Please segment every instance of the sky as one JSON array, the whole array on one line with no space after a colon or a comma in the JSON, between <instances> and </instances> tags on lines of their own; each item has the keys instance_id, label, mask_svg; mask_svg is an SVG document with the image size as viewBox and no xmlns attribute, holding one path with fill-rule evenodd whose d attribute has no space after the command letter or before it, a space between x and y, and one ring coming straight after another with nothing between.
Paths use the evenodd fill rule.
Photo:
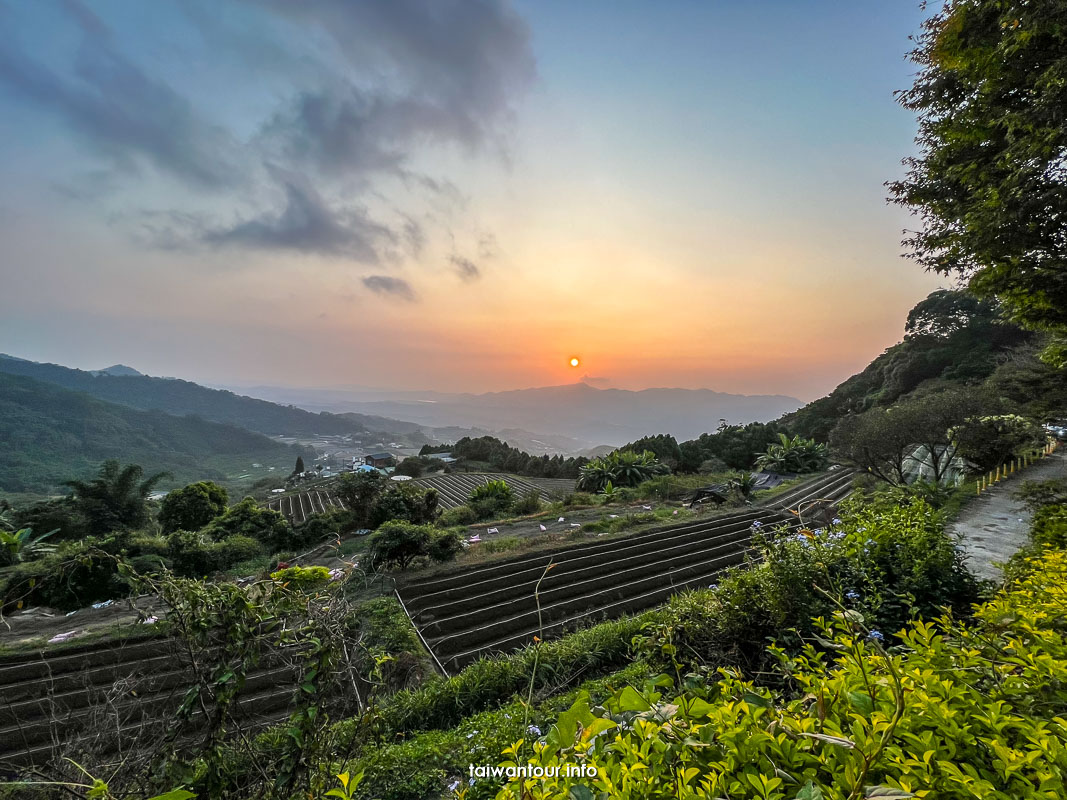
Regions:
<instances>
[{"instance_id":1,"label":"sky","mask_svg":"<svg viewBox=\"0 0 1067 800\"><path fill-rule=\"evenodd\" d=\"M915 72L905 58L922 18L918 2L544 0L321 0L296 4L286 0L0 1L0 352L92 370L115 363L217 385L342 386L482 392L575 382L623 388L681 387L814 398L826 393L901 338L907 309L943 282L902 258L901 232L914 221L886 201L884 182L902 174L901 160L914 152L915 120L892 99Z\"/></svg>"}]
</instances>

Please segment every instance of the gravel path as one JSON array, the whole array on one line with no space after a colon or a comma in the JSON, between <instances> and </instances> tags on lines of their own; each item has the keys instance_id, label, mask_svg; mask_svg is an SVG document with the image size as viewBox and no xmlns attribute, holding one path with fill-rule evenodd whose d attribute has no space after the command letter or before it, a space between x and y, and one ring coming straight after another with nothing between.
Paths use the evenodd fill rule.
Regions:
<instances>
[{"instance_id":1,"label":"gravel path","mask_svg":"<svg viewBox=\"0 0 1067 800\"><path fill-rule=\"evenodd\" d=\"M981 578L997 581L1002 579L1002 570L997 564L1005 562L1018 550L1028 543L1028 533L1031 514L1013 495L1025 481L1038 481L1067 477L1067 457L1060 451L998 484L967 504L950 528L950 532L962 536L962 545L967 553L968 566Z\"/></svg>"}]
</instances>

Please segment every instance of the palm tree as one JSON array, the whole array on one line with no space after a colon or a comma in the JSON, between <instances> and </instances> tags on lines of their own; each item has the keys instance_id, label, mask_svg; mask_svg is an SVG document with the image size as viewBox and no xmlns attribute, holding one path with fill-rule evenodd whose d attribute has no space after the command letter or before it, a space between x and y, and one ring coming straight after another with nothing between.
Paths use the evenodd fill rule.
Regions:
<instances>
[{"instance_id":1,"label":"palm tree","mask_svg":"<svg viewBox=\"0 0 1067 800\"><path fill-rule=\"evenodd\" d=\"M90 481L71 480L65 483L73 490L73 503L87 517L89 534L100 535L119 530L133 529L144 525L148 520L147 498L157 484L170 475L164 471L143 480L143 468L133 463L121 468L118 460L107 460L102 465L96 478Z\"/></svg>"},{"instance_id":2,"label":"palm tree","mask_svg":"<svg viewBox=\"0 0 1067 800\"><path fill-rule=\"evenodd\" d=\"M825 444L815 442L813 439L803 439L796 434L790 439L784 434L778 433L779 442L771 444L765 452L757 458L756 464L759 469L787 473L800 473L820 471L828 462L827 449Z\"/></svg>"},{"instance_id":3,"label":"palm tree","mask_svg":"<svg viewBox=\"0 0 1067 800\"><path fill-rule=\"evenodd\" d=\"M580 490L597 492L602 491L609 482L615 487L633 487L657 475L666 474L670 470L662 464L650 450L637 455L631 451L615 451L603 458L596 459L581 467L577 485Z\"/></svg>"}]
</instances>

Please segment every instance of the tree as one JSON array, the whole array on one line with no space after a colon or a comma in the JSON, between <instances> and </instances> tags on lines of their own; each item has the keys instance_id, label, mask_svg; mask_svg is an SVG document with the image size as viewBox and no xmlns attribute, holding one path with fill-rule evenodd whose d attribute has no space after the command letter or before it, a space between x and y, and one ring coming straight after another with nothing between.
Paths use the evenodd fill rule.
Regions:
<instances>
[{"instance_id":1,"label":"tree","mask_svg":"<svg viewBox=\"0 0 1067 800\"><path fill-rule=\"evenodd\" d=\"M423 473L423 468L421 460L417 457L408 457L399 463L395 469L395 474L409 476L413 478L420 477Z\"/></svg>"},{"instance_id":2,"label":"tree","mask_svg":"<svg viewBox=\"0 0 1067 800\"><path fill-rule=\"evenodd\" d=\"M658 475L667 474L670 470L665 465L661 464L652 452L646 450L640 454L626 450L613 452L603 458L595 459L580 468L577 488L583 491L601 492L609 482L616 487L633 487Z\"/></svg>"},{"instance_id":3,"label":"tree","mask_svg":"<svg viewBox=\"0 0 1067 800\"><path fill-rule=\"evenodd\" d=\"M143 526L149 519L147 499L154 487L169 474L162 472L143 480L143 468L133 464L121 468L118 460L107 460L102 464L95 479L88 481L72 480L65 483L73 490L72 500L76 509L86 518L88 533L92 535L103 535L113 531L128 530Z\"/></svg>"},{"instance_id":4,"label":"tree","mask_svg":"<svg viewBox=\"0 0 1067 800\"><path fill-rule=\"evenodd\" d=\"M806 473L815 472L825 468L828 462L826 446L811 439L804 439L795 434L791 439L779 432L777 442L770 444L765 453L756 458L756 465L759 469L787 473Z\"/></svg>"},{"instance_id":5,"label":"tree","mask_svg":"<svg viewBox=\"0 0 1067 800\"><path fill-rule=\"evenodd\" d=\"M168 533L180 529L194 531L204 527L226 510L228 495L226 489L213 482L201 481L170 492L162 500L158 520L164 532Z\"/></svg>"},{"instance_id":6,"label":"tree","mask_svg":"<svg viewBox=\"0 0 1067 800\"><path fill-rule=\"evenodd\" d=\"M830 435L831 448L837 457L873 474L888 483L899 486L906 484L906 466L908 458L915 449L919 435L917 422L907 408L892 408L876 407L860 414L851 414L840 420Z\"/></svg>"},{"instance_id":7,"label":"tree","mask_svg":"<svg viewBox=\"0 0 1067 800\"><path fill-rule=\"evenodd\" d=\"M360 471L355 473L346 473L341 476L337 486L337 494L354 516L358 528L367 528L371 526L377 501L386 488L387 478L379 472Z\"/></svg>"},{"instance_id":8,"label":"tree","mask_svg":"<svg viewBox=\"0 0 1067 800\"><path fill-rule=\"evenodd\" d=\"M905 240L916 260L929 270L966 277L971 290L980 297L1000 299L1013 319L1030 328L1067 334L1067 129L1063 113L1067 98L1067 6L1061 0L947 0L942 10L927 20L911 58L921 68L911 89L898 93L900 103L918 115L920 156L906 160L907 177L889 185L894 201L919 213L923 228Z\"/></svg>"},{"instance_id":9,"label":"tree","mask_svg":"<svg viewBox=\"0 0 1067 800\"><path fill-rule=\"evenodd\" d=\"M1014 414L972 417L949 430L948 436L956 445L960 456L972 462L982 470L988 470L1004 464L1025 450L1039 449L1045 438L1045 433L1036 422Z\"/></svg>"},{"instance_id":10,"label":"tree","mask_svg":"<svg viewBox=\"0 0 1067 800\"><path fill-rule=\"evenodd\" d=\"M247 497L230 508L203 528L204 535L215 540L221 540L236 536L254 539L276 550L289 546L293 540L291 529L284 517L279 513L270 509L261 507L251 497Z\"/></svg>"},{"instance_id":11,"label":"tree","mask_svg":"<svg viewBox=\"0 0 1067 800\"><path fill-rule=\"evenodd\" d=\"M305 465L302 456L297 456L295 466L292 474L297 475L305 472Z\"/></svg>"},{"instance_id":12,"label":"tree","mask_svg":"<svg viewBox=\"0 0 1067 800\"><path fill-rule=\"evenodd\" d=\"M385 523L369 538L369 552L371 563L374 568L395 567L404 570L417 558L426 555L435 531L430 525L415 525L404 522L393 521Z\"/></svg>"}]
</instances>

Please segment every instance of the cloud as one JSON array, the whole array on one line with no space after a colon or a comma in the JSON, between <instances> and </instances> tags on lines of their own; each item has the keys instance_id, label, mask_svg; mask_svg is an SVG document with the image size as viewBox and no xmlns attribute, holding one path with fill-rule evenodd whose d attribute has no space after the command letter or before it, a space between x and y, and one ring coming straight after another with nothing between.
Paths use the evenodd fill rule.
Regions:
<instances>
[{"instance_id":1,"label":"cloud","mask_svg":"<svg viewBox=\"0 0 1067 800\"><path fill-rule=\"evenodd\" d=\"M469 282L477 279L481 277L481 273L478 266L468 259L457 255L451 255L449 259L459 277L463 280Z\"/></svg>"},{"instance_id":2,"label":"cloud","mask_svg":"<svg viewBox=\"0 0 1067 800\"><path fill-rule=\"evenodd\" d=\"M201 238L206 243L218 245L236 245L257 248L289 250L350 257L365 263L376 264L382 261L381 246L396 244L397 236L391 229L374 221L362 210L343 211L331 207L303 176L273 167L271 172L284 189L286 203L280 212L264 214L235 224L228 228L205 232Z\"/></svg>"},{"instance_id":3,"label":"cloud","mask_svg":"<svg viewBox=\"0 0 1067 800\"><path fill-rule=\"evenodd\" d=\"M394 297L409 302L414 302L416 298L415 292L409 283L404 279L388 276L376 275L362 277L362 284L377 294Z\"/></svg>"},{"instance_id":4,"label":"cloud","mask_svg":"<svg viewBox=\"0 0 1067 800\"><path fill-rule=\"evenodd\" d=\"M15 42L11 28L0 42L0 82L21 98L58 116L118 169L137 174L140 161L200 188L216 189L241 183L233 140L223 128L210 123L195 112L188 101L162 81L154 79L118 52L105 25L80 3L69 2L64 5L80 29L81 38L70 76L63 76L26 54Z\"/></svg>"},{"instance_id":5,"label":"cloud","mask_svg":"<svg viewBox=\"0 0 1067 800\"><path fill-rule=\"evenodd\" d=\"M458 142L473 151L498 140L513 115L513 104L532 86L537 74L526 24L507 3L497 0L392 0L386 3L354 3L347 0L321 0L315 3L293 3L288 0L258 0L258 4L330 37L353 69L338 79L298 93L288 108L270 121L269 132L282 140L291 156L308 158L324 170L399 170L411 147L429 141ZM388 81L367 79L388 74Z\"/></svg>"},{"instance_id":6,"label":"cloud","mask_svg":"<svg viewBox=\"0 0 1067 800\"><path fill-rule=\"evenodd\" d=\"M221 12L207 0L162 0L143 15L108 28L116 13L106 5L96 13L77 0L62 0L60 7L28 4L19 24L0 24L0 88L18 101L11 109L33 108L61 121L66 137L105 159L75 173L100 176L98 184L70 186L72 170L64 166L53 179L71 200L93 210L93 195L106 193L113 219L135 220L155 213L153 224L134 228L132 234L173 250L198 243L342 257L374 265L405 255L420 258L448 215L464 208L464 194L445 176L424 174L414 166L429 147L461 148L467 155L504 154L516 107L537 77L528 26L506 0L391 0L384 2L245 0ZM151 210L146 198L181 197L170 210ZM185 194L157 183L162 174L198 191ZM263 185L276 189L278 206L263 212ZM480 270L472 263L456 266L464 280L476 278Z\"/></svg>"}]
</instances>

